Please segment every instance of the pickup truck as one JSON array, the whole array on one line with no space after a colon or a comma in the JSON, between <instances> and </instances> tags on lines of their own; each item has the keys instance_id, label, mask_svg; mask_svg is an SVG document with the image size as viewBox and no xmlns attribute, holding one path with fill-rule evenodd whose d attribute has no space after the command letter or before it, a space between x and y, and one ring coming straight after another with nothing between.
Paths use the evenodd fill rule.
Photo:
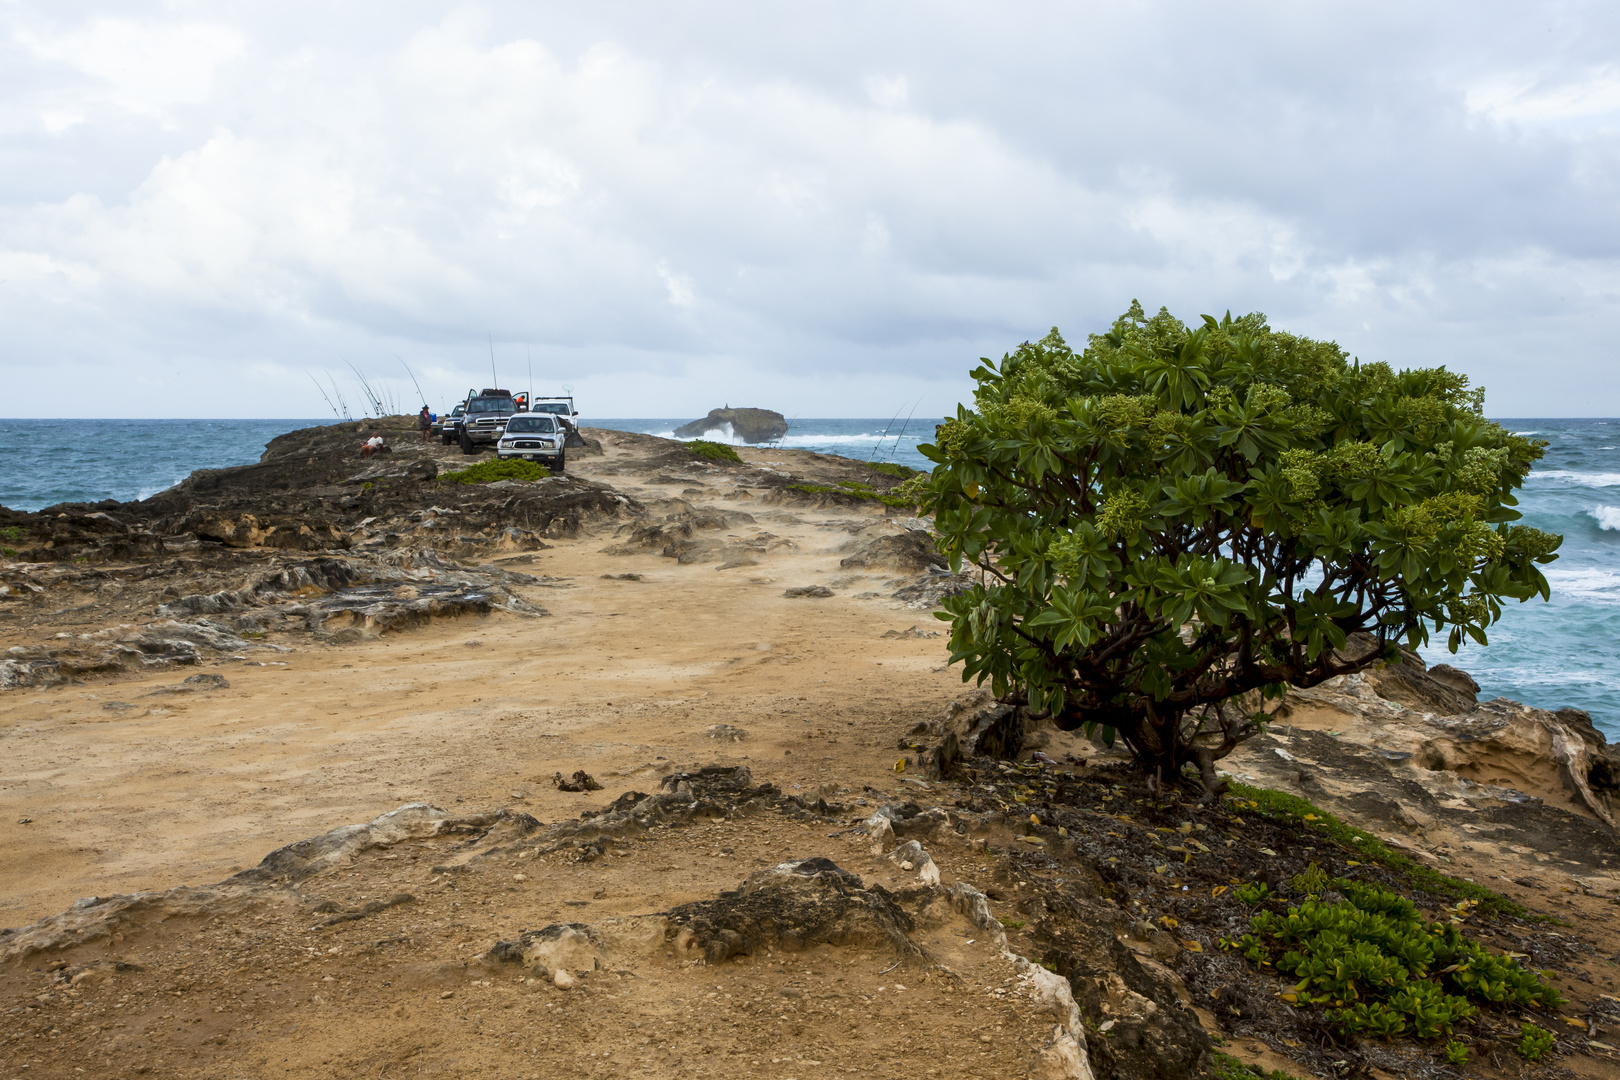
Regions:
<instances>
[{"instance_id":1,"label":"pickup truck","mask_svg":"<svg viewBox=\"0 0 1620 1080\"><path fill-rule=\"evenodd\" d=\"M465 403L465 411L456 426L455 437L464 454L473 454L486 445L492 446L498 443L510 417L524 410L525 402L515 398L508 390L487 388L479 392L470 391Z\"/></svg>"},{"instance_id":2,"label":"pickup truck","mask_svg":"<svg viewBox=\"0 0 1620 1080\"><path fill-rule=\"evenodd\" d=\"M578 420L579 414L576 410L572 396L536 397L530 406L530 412L541 413L550 413L556 417L565 436L564 446L579 447L587 445L578 430Z\"/></svg>"},{"instance_id":3,"label":"pickup truck","mask_svg":"<svg viewBox=\"0 0 1620 1080\"><path fill-rule=\"evenodd\" d=\"M512 416L507 422L504 432L497 445L497 456L500 460L517 459L534 461L547 466L554 472L562 472L565 467L565 449L566 433L558 416L544 412L536 411Z\"/></svg>"},{"instance_id":4,"label":"pickup truck","mask_svg":"<svg viewBox=\"0 0 1620 1080\"><path fill-rule=\"evenodd\" d=\"M465 411L465 403L458 403L449 414L439 414L430 427L430 432L434 435L439 436L445 445L456 441L455 429Z\"/></svg>"}]
</instances>

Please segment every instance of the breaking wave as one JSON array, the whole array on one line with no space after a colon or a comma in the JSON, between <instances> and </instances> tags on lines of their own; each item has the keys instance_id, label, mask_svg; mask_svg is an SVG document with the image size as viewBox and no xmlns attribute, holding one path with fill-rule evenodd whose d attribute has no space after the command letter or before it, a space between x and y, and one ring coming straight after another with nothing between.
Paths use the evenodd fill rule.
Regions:
<instances>
[{"instance_id":1,"label":"breaking wave","mask_svg":"<svg viewBox=\"0 0 1620 1080\"><path fill-rule=\"evenodd\" d=\"M1600 529L1607 531L1620 531L1620 507L1601 505L1589 510L1588 514L1597 522Z\"/></svg>"},{"instance_id":2,"label":"breaking wave","mask_svg":"<svg viewBox=\"0 0 1620 1080\"><path fill-rule=\"evenodd\" d=\"M1548 482L1593 487L1620 487L1620 472L1585 472L1577 470L1558 470L1533 470L1529 477L1529 483Z\"/></svg>"},{"instance_id":3,"label":"breaking wave","mask_svg":"<svg viewBox=\"0 0 1620 1080\"><path fill-rule=\"evenodd\" d=\"M1543 571L1551 590L1553 600L1596 602L1606 605L1620 603L1620 571L1596 568L1575 568L1565 569L1554 566Z\"/></svg>"}]
</instances>

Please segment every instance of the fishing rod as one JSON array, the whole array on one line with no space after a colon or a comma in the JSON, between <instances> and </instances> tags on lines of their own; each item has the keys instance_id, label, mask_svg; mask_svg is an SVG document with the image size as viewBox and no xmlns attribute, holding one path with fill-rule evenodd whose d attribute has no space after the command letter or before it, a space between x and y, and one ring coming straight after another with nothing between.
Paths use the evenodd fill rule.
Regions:
<instances>
[{"instance_id":1,"label":"fishing rod","mask_svg":"<svg viewBox=\"0 0 1620 1080\"><path fill-rule=\"evenodd\" d=\"M339 387L331 373L327 371L329 382L342 410L344 420L352 420L352 416Z\"/></svg>"},{"instance_id":2,"label":"fishing rod","mask_svg":"<svg viewBox=\"0 0 1620 1080\"><path fill-rule=\"evenodd\" d=\"M323 389L313 375L306 370L306 374L316 386L318 390L338 419L343 419L337 407Z\"/></svg>"},{"instance_id":3,"label":"fishing rod","mask_svg":"<svg viewBox=\"0 0 1620 1080\"><path fill-rule=\"evenodd\" d=\"M889 432L892 428L893 420L898 418L898 409L886 426L884 431L877 442L869 453L868 463L873 460L877 451L881 446L882 442L887 438Z\"/></svg>"},{"instance_id":4,"label":"fishing rod","mask_svg":"<svg viewBox=\"0 0 1620 1080\"><path fill-rule=\"evenodd\" d=\"M532 409L534 400L532 380L532 347L526 347L528 385L528 389L530 406Z\"/></svg>"},{"instance_id":5,"label":"fishing rod","mask_svg":"<svg viewBox=\"0 0 1620 1080\"><path fill-rule=\"evenodd\" d=\"M492 333L487 332L491 363L492 377L492 381L497 387L499 382L496 372L495 360L493 350L492 337Z\"/></svg>"},{"instance_id":6,"label":"fishing rod","mask_svg":"<svg viewBox=\"0 0 1620 1080\"><path fill-rule=\"evenodd\" d=\"M351 362L344 360L355 373L366 397L371 404L374 411L379 419L384 415L383 408L384 404L372 388L359 368Z\"/></svg>"},{"instance_id":7,"label":"fishing rod","mask_svg":"<svg viewBox=\"0 0 1620 1080\"><path fill-rule=\"evenodd\" d=\"M897 453L900 442L903 437L916 408L920 405L921 399L920 395L908 415L900 433L896 438L896 442L891 449L891 454L890 461L892 462Z\"/></svg>"},{"instance_id":8,"label":"fishing rod","mask_svg":"<svg viewBox=\"0 0 1620 1080\"><path fill-rule=\"evenodd\" d=\"M408 366L402 358L395 353L396 357L405 369L408 375L412 380L415 387L424 405L427 405L425 394L422 393L420 386Z\"/></svg>"}]
</instances>

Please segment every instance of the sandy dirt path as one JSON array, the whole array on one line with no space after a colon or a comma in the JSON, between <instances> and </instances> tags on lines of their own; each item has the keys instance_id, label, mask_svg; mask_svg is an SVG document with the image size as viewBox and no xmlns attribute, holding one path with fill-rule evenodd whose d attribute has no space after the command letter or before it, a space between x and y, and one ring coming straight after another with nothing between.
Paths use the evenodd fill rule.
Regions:
<instances>
[{"instance_id":1,"label":"sandy dirt path","mask_svg":"<svg viewBox=\"0 0 1620 1080\"><path fill-rule=\"evenodd\" d=\"M854 593L883 589L895 574L855 575L838 567L852 522L883 523L882 509L783 510L691 495L690 503L753 512L771 533L790 542L752 565L717 571L715 562L684 565L656 554L602 555L613 537L601 534L560 541L514 569L555 579L522 591L549 616L462 618L353 645L329 646L303 641L265 666L231 663L204 669L227 676L230 688L207 694L147 697L184 674L9 693L0 698L0 830L0 925L20 925L59 910L81 897L215 881L286 843L411 802L517 806L548 822L601 803L673 764L746 760L759 777L792 790L884 780L899 732L938 713L962 688L956 672L945 670L944 639L883 639L883 632L933 624L930 614L887 599L852 599ZM589 797L558 792L550 778L584 768L607 786ZM639 485L644 476L603 477L646 500L668 499L671 488ZM570 468L584 476L625 460L610 447L608 457L581 460ZM788 587L832 583L832 598L786 598ZM714 724L746 730L744 741L715 740L705 733ZM752 459L780 461L791 451L743 451Z\"/></svg>"}]
</instances>

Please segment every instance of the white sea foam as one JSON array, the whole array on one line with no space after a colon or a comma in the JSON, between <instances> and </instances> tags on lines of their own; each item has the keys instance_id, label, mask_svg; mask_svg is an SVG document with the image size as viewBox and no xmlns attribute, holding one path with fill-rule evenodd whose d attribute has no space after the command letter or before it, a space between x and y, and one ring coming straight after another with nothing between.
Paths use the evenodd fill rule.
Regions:
<instances>
[{"instance_id":1,"label":"white sea foam","mask_svg":"<svg viewBox=\"0 0 1620 1080\"><path fill-rule=\"evenodd\" d=\"M1601 505L1588 510L1588 514L1596 520L1601 530L1610 531L1620 531L1620 507Z\"/></svg>"},{"instance_id":2,"label":"white sea foam","mask_svg":"<svg viewBox=\"0 0 1620 1080\"><path fill-rule=\"evenodd\" d=\"M1620 603L1620 571L1596 568L1575 568L1565 569L1550 567L1543 572L1548 581L1553 599L1583 601L1610 604Z\"/></svg>"},{"instance_id":3,"label":"white sea foam","mask_svg":"<svg viewBox=\"0 0 1620 1080\"><path fill-rule=\"evenodd\" d=\"M1620 472L1586 472L1575 470L1532 470L1529 479L1529 483L1546 482L1564 485L1571 485L1591 487L1620 487Z\"/></svg>"},{"instance_id":4,"label":"white sea foam","mask_svg":"<svg viewBox=\"0 0 1620 1080\"><path fill-rule=\"evenodd\" d=\"M886 435L880 432L854 434L796 435L791 433L770 444L787 448L813 448L837 445L844 446L873 447L881 443L886 446L893 445L898 438L901 445L915 445L926 440L933 433L901 435L897 432ZM697 437L713 441L723 441L738 445L746 445L731 429L729 424ZM673 430L648 433L659 437L674 439Z\"/></svg>"}]
</instances>

